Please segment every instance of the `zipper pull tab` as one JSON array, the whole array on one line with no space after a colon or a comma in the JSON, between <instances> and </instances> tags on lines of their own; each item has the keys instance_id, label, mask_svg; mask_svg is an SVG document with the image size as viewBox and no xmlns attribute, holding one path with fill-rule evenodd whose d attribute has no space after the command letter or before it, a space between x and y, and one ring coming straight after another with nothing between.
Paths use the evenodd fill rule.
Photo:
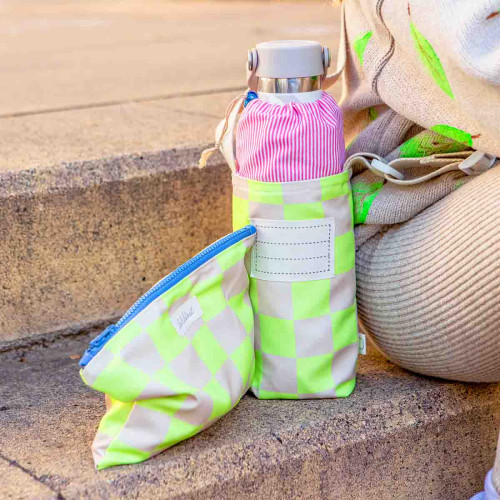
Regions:
<instances>
[{"instance_id":1,"label":"zipper pull tab","mask_svg":"<svg viewBox=\"0 0 500 500\"><path fill-rule=\"evenodd\" d=\"M113 324L108 327L89 343L90 347L99 346L103 345L103 344L114 332L116 328L117 327Z\"/></svg>"},{"instance_id":2,"label":"zipper pull tab","mask_svg":"<svg viewBox=\"0 0 500 500\"><path fill-rule=\"evenodd\" d=\"M103 332L90 342L89 347L85 352L83 356L79 362L79 366L84 369L90 361L94 358L106 343L114 334L117 330L116 325L113 324L106 328Z\"/></svg>"}]
</instances>

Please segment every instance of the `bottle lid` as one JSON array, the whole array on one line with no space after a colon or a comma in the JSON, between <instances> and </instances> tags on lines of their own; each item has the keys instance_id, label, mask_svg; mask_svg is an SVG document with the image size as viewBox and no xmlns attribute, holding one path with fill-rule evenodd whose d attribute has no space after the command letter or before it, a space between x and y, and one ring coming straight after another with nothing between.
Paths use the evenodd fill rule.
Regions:
<instances>
[{"instance_id":1,"label":"bottle lid","mask_svg":"<svg viewBox=\"0 0 500 500\"><path fill-rule=\"evenodd\" d=\"M324 74L330 63L330 56L327 48L323 48L321 44L313 41L295 40L284 40L259 43L256 48L249 52L249 69L251 70L256 66L256 76L264 78L297 78L317 76Z\"/></svg>"}]
</instances>

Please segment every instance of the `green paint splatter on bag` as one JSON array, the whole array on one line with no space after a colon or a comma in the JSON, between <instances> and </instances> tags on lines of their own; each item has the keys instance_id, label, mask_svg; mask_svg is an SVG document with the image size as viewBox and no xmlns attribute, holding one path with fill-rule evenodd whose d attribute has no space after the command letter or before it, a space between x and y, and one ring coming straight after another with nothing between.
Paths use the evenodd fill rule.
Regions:
<instances>
[{"instance_id":1,"label":"green paint splatter on bag","mask_svg":"<svg viewBox=\"0 0 500 500\"><path fill-rule=\"evenodd\" d=\"M474 136L460 129L448 125L442 124L441 124L430 127L432 128L430 129L436 132L455 141L465 144L470 147L474 146L473 145L473 139L480 137L480 134Z\"/></svg>"},{"instance_id":2,"label":"green paint splatter on bag","mask_svg":"<svg viewBox=\"0 0 500 500\"><path fill-rule=\"evenodd\" d=\"M354 224L364 224L366 220L373 202L385 183L383 181L371 183L367 183L362 181L357 181L352 184L352 189L354 205Z\"/></svg>"},{"instance_id":3,"label":"green paint splatter on bag","mask_svg":"<svg viewBox=\"0 0 500 500\"><path fill-rule=\"evenodd\" d=\"M451 87L447 78L443 67L439 58L431 45L418 29L413 22L410 22L410 26L411 34L415 43L415 47L423 63L438 86L450 97L454 100L454 96Z\"/></svg>"},{"instance_id":4,"label":"green paint splatter on bag","mask_svg":"<svg viewBox=\"0 0 500 500\"><path fill-rule=\"evenodd\" d=\"M369 107L368 110L368 118L369 122L375 121L378 116L378 112L375 107Z\"/></svg>"},{"instance_id":5,"label":"green paint splatter on bag","mask_svg":"<svg viewBox=\"0 0 500 500\"><path fill-rule=\"evenodd\" d=\"M463 186L465 183L466 182L462 179L460 179L456 181L454 188L454 190L456 190Z\"/></svg>"},{"instance_id":6,"label":"green paint splatter on bag","mask_svg":"<svg viewBox=\"0 0 500 500\"><path fill-rule=\"evenodd\" d=\"M404 142L400 147L400 156L403 158L412 158L423 157L436 154L450 153L465 150L465 145L450 138L430 130L421 132L412 138Z\"/></svg>"},{"instance_id":7,"label":"green paint splatter on bag","mask_svg":"<svg viewBox=\"0 0 500 500\"><path fill-rule=\"evenodd\" d=\"M373 31L369 31L362 34L357 37L354 42L353 46L356 53L359 59L361 66L363 66L364 60L364 54L367 46L369 42L373 35Z\"/></svg>"}]
</instances>

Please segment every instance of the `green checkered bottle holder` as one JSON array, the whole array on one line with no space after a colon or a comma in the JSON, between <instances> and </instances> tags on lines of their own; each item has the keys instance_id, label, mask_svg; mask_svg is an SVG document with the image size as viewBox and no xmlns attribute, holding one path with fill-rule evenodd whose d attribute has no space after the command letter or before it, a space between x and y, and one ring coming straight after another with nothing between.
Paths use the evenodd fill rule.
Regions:
<instances>
[{"instance_id":1,"label":"green checkered bottle holder","mask_svg":"<svg viewBox=\"0 0 500 500\"><path fill-rule=\"evenodd\" d=\"M249 388L254 366L254 318L249 296L249 280L245 265L246 257L255 239L255 227L248 226L216 242L154 286L116 324L111 326L93 341L80 362L82 379L89 386L106 394L107 411L100 424L92 449L97 469L140 462L203 430L232 409Z\"/></svg>"},{"instance_id":2,"label":"green checkered bottle holder","mask_svg":"<svg viewBox=\"0 0 500 500\"><path fill-rule=\"evenodd\" d=\"M354 390L358 350L358 335L355 284L355 244L353 231L352 196L349 179L350 172L346 172L314 180L278 183L254 181L233 173L233 225L236 230L250 223L257 228L257 238L251 252L250 265L250 294L255 320L255 368L251 388L259 399L297 399L346 397Z\"/></svg>"}]
</instances>

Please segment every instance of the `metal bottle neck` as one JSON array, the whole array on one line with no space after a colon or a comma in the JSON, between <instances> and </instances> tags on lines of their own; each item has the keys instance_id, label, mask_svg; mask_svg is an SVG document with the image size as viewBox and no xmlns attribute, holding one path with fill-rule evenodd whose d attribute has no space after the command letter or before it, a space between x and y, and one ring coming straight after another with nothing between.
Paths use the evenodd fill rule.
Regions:
<instances>
[{"instance_id":1,"label":"metal bottle neck","mask_svg":"<svg viewBox=\"0 0 500 500\"><path fill-rule=\"evenodd\" d=\"M259 77L258 86L258 92L283 94L294 93L311 92L321 90L321 75L317 76L292 78L271 78Z\"/></svg>"}]
</instances>

